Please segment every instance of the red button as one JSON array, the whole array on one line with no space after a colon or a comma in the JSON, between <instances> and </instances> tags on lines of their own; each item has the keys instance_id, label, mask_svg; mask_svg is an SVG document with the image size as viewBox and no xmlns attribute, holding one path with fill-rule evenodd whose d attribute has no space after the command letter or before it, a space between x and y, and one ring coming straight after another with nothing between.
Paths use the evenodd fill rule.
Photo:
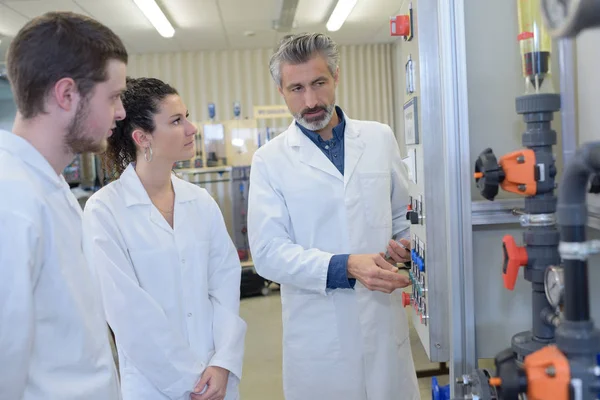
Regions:
<instances>
[{"instance_id":1,"label":"red button","mask_svg":"<svg viewBox=\"0 0 600 400\"><path fill-rule=\"evenodd\" d=\"M409 15L399 15L401 16L392 17L390 21L390 30L391 36L410 36L410 19Z\"/></svg>"},{"instance_id":2,"label":"red button","mask_svg":"<svg viewBox=\"0 0 600 400\"><path fill-rule=\"evenodd\" d=\"M407 307L408 306L411 304L411 297L409 293L403 292L402 295L402 301L403 307Z\"/></svg>"}]
</instances>

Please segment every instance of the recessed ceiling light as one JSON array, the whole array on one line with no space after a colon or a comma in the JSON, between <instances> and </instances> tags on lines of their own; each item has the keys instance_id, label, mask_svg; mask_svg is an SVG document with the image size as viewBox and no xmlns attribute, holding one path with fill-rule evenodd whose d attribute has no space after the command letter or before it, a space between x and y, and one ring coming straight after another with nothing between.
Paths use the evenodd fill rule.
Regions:
<instances>
[{"instance_id":1,"label":"recessed ceiling light","mask_svg":"<svg viewBox=\"0 0 600 400\"><path fill-rule=\"evenodd\" d=\"M175 32L173 27L158 5L155 0L133 0L142 12L155 28L162 37L168 38L173 37Z\"/></svg>"},{"instance_id":2,"label":"recessed ceiling light","mask_svg":"<svg viewBox=\"0 0 600 400\"><path fill-rule=\"evenodd\" d=\"M242 34L244 34L244 36L249 37L255 36L256 33L253 31L246 31Z\"/></svg>"},{"instance_id":3,"label":"recessed ceiling light","mask_svg":"<svg viewBox=\"0 0 600 400\"><path fill-rule=\"evenodd\" d=\"M338 1L326 25L327 30L332 32L339 30L353 10L358 0L338 0Z\"/></svg>"}]
</instances>

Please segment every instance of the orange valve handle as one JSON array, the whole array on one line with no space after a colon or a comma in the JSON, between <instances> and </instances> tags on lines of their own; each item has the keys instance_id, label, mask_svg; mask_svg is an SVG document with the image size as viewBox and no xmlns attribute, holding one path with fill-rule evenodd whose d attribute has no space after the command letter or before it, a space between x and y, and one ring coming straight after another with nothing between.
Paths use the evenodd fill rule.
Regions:
<instances>
[{"instance_id":1,"label":"orange valve handle","mask_svg":"<svg viewBox=\"0 0 600 400\"><path fill-rule=\"evenodd\" d=\"M502 379L499 377L491 377L489 380L489 385L493 387L500 387L502 384Z\"/></svg>"},{"instance_id":2,"label":"orange valve handle","mask_svg":"<svg viewBox=\"0 0 600 400\"><path fill-rule=\"evenodd\" d=\"M526 266L528 262L527 248L518 246L517 245L514 238L510 235L506 235L503 239L503 250L504 254L503 271L503 279L505 288L512 291L516 283L520 267Z\"/></svg>"},{"instance_id":3,"label":"orange valve handle","mask_svg":"<svg viewBox=\"0 0 600 400\"><path fill-rule=\"evenodd\" d=\"M501 157L499 163L506 176L500 186L506 191L516 193L522 195L532 196L537 194L537 181L540 179L536 164L536 157L533 150L527 149L513 152Z\"/></svg>"},{"instance_id":4,"label":"orange valve handle","mask_svg":"<svg viewBox=\"0 0 600 400\"><path fill-rule=\"evenodd\" d=\"M555 345L547 346L526 357L524 361L524 367L527 378L527 398L531 400L544 400L548 399L557 400L570 400L569 388L571 379L569 362L566 357Z\"/></svg>"}]
</instances>

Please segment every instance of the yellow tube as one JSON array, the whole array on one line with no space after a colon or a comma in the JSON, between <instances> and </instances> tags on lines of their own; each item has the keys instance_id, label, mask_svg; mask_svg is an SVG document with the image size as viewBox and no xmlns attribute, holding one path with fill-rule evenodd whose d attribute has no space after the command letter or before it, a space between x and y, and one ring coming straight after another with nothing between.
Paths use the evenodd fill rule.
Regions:
<instances>
[{"instance_id":1,"label":"yellow tube","mask_svg":"<svg viewBox=\"0 0 600 400\"><path fill-rule=\"evenodd\" d=\"M543 22L540 4L540 0L517 0L518 6L519 32L518 39L520 46L523 68L523 73L527 92L532 86L535 92L539 92L543 82L549 80L551 72L551 62L552 40L546 30Z\"/></svg>"}]
</instances>

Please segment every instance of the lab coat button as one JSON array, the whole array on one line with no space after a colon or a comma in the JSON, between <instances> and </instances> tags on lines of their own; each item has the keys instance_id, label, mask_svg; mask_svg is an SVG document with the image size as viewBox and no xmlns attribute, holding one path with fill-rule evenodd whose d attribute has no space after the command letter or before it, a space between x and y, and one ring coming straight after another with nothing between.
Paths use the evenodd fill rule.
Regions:
<instances>
[{"instance_id":1,"label":"lab coat button","mask_svg":"<svg viewBox=\"0 0 600 400\"><path fill-rule=\"evenodd\" d=\"M187 315L188 317L192 317L192 313L188 313Z\"/></svg>"},{"instance_id":2,"label":"lab coat button","mask_svg":"<svg viewBox=\"0 0 600 400\"><path fill-rule=\"evenodd\" d=\"M183 259L180 261L184 264L187 262L185 261L187 260Z\"/></svg>"}]
</instances>

